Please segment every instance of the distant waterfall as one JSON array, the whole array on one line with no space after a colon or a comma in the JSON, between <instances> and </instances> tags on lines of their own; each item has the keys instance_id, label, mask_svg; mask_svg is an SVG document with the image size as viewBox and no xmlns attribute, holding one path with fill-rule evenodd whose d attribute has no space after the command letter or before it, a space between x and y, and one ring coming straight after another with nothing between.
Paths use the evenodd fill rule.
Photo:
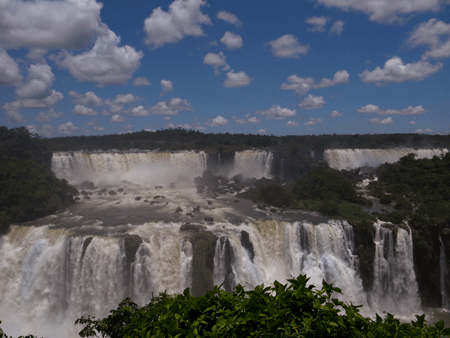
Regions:
<instances>
[{"instance_id":1,"label":"distant waterfall","mask_svg":"<svg viewBox=\"0 0 450 338\"><path fill-rule=\"evenodd\" d=\"M441 238L442 237L439 237L440 245L440 283L442 302L442 308L448 310L450 310L450 301L448 293L449 283L449 274L447 265L446 260L445 247Z\"/></svg>"},{"instance_id":2,"label":"distant waterfall","mask_svg":"<svg viewBox=\"0 0 450 338\"><path fill-rule=\"evenodd\" d=\"M330 167L339 170L346 169L344 170L354 169L366 166L369 167L376 167L387 162L388 163L392 163L397 161L402 157L412 153L416 154L416 158L426 158L430 159L436 156L440 157L445 155L449 151L446 149L424 149L402 148L397 148L395 149L327 149L324 153L324 158Z\"/></svg>"},{"instance_id":3,"label":"distant waterfall","mask_svg":"<svg viewBox=\"0 0 450 338\"><path fill-rule=\"evenodd\" d=\"M268 178L272 178L272 169L273 153L264 151L258 151L248 150L248 151L235 152L234 167L230 175L231 176L241 173L246 177L251 178L255 178L259 179L263 177Z\"/></svg>"},{"instance_id":4,"label":"distant waterfall","mask_svg":"<svg viewBox=\"0 0 450 338\"><path fill-rule=\"evenodd\" d=\"M384 310L393 313L404 315L410 314L418 309L420 305L416 277L414 272L413 257L412 233L400 228L397 229L396 243L394 243L394 235L392 230L382 227L381 223L376 223L375 245L374 276L372 296L372 308L376 311Z\"/></svg>"}]
</instances>

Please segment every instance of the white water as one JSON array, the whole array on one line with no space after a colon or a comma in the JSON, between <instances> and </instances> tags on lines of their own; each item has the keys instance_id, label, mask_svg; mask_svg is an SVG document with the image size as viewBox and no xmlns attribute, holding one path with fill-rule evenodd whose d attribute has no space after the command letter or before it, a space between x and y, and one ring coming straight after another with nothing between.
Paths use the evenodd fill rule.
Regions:
<instances>
[{"instance_id":1,"label":"white water","mask_svg":"<svg viewBox=\"0 0 450 338\"><path fill-rule=\"evenodd\" d=\"M336 169L341 170L345 169L346 170L354 169L366 166L369 167L376 167L387 162L388 163L393 163L397 161L402 157L412 153L416 154L416 158L426 158L430 159L436 156L440 157L448 153L448 149L423 149L401 148L396 148L394 149L327 149L324 153L324 158L330 167Z\"/></svg>"},{"instance_id":2,"label":"white water","mask_svg":"<svg viewBox=\"0 0 450 338\"><path fill-rule=\"evenodd\" d=\"M442 302L442 309L449 310L450 310L450 302L448 293L449 281L449 274L447 265L446 260L445 247L441 238L442 237L439 237L440 245L440 283Z\"/></svg>"},{"instance_id":3,"label":"white water","mask_svg":"<svg viewBox=\"0 0 450 338\"><path fill-rule=\"evenodd\" d=\"M382 227L382 223L376 223L375 245L374 276L372 298L372 308L378 312L385 311L396 314L406 316L410 315L418 310L420 306L418 294L418 288L414 271L412 233L400 228L397 229L397 236L395 245L394 243L394 235L391 229Z\"/></svg>"}]
</instances>

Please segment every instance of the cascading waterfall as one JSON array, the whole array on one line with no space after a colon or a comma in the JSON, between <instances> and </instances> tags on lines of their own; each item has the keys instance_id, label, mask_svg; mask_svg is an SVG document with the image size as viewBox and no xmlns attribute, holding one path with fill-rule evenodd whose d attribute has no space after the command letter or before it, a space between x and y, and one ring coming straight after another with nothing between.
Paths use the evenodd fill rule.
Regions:
<instances>
[{"instance_id":1,"label":"cascading waterfall","mask_svg":"<svg viewBox=\"0 0 450 338\"><path fill-rule=\"evenodd\" d=\"M247 151L235 152L234 167L229 176L233 176L240 173L249 178L253 178L253 177L258 179L263 177L268 178L272 177L271 173L273 157L273 153L264 151L258 151L249 150Z\"/></svg>"},{"instance_id":2,"label":"cascading waterfall","mask_svg":"<svg viewBox=\"0 0 450 338\"><path fill-rule=\"evenodd\" d=\"M440 283L442 302L442 308L448 310L450 310L450 302L448 293L449 283L449 276L448 269L446 261L445 247L444 245L441 237L439 237L440 245Z\"/></svg>"},{"instance_id":3,"label":"cascading waterfall","mask_svg":"<svg viewBox=\"0 0 450 338\"><path fill-rule=\"evenodd\" d=\"M416 154L416 158L426 158L430 159L436 156L440 157L445 155L449 151L446 149L424 149L402 148L397 148L395 149L328 149L324 151L324 158L330 167L339 170L348 170L363 167L376 167L384 163L393 163L397 161L402 157L412 153Z\"/></svg>"},{"instance_id":4,"label":"cascading waterfall","mask_svg":"<svg viewBox=\"0 0 450 338\"><path fill-rule=\"evenodd\" d=\"M401 315L409 315L419 309L420 303L418 295L418 289L413 262L413 255L412 232L401 228L397 228L396 241L394 244L394 235L393 230L383 227L381 223L374 224L376 230L375 239L374 282L373 280L372 302L371 306L377 311L383 310Z\"/></svg>"}]
</instances>

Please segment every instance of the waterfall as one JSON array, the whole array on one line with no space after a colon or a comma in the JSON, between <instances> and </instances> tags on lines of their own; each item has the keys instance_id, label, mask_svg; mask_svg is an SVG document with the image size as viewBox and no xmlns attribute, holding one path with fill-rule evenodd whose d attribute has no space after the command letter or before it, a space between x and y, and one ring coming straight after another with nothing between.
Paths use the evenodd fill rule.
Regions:
<instances>
[{"instance_id":1,"label":"waterfall","mask_svg":"<svg viewBox=\"0 0 450 338\"><path fill-rule=\"evenodd\" d=\"M246 177L251 178L255 178L259 179L263 177L267 178L271 178L273 155L273 153L269 152L263 151L245 150L247 151L236 152L235 155L234 167L230 174L230 177L235 175L241 173Z\"/></svg>"},{"instance_id":2,"label":"waterfall","mask_svg":"<svg viewBox=\"0 0 450 338\"><path fill-rule=\"evenodd\" d=\"M409 315L419 309L420 303L416 278L414 270L413 259L413 255L412 232L401 228L397 228L396 241L394 244L394 235L393 230L383 227L381 223L374 224L376 231L375 242L374 277L372 295L372 308L378 312L386 311L402 315Z\"/></svg>"},{"instance_id":3,"label":"waterfall","mask_svg":"<svg viewBox=\"0 0 450 338\"><path fill-rule=\"evenodd\" d=\"M402 148L397 148L395 149L329 149L325 150L324 155L325 160L331 168L341 170L346 169L344 170L354 169L366 166L369 167L376 167L384 163L393 163L397 161L402 157L412 153L416 154L416 158L426 158L430 159L436 156L440 157L445 155L449 151L446 149L424 149Z\"/></svg>"},{"instance_id":4,"label":"waterfall","mask_svg":"<svg viewBox=\"0 0 450 338\"><path fill-rule=\"evenodd\" d=\"M439 235L440 247L440 283L442 302L442 307L443 309L450 310L450 302L448 294L449 280L449 276L448 269L446 261L445 247L443 243L442 239Z\"/></svg>"}]
</instances>

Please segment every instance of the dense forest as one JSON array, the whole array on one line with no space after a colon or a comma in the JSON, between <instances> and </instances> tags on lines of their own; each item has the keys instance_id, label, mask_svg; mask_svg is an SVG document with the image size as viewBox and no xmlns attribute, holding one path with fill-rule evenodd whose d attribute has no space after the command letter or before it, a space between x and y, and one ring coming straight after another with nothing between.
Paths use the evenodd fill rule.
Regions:
<instances>
[{"instance_id":1,"label":"dense forest","mask_svg":"<svg viewBox=\"0 0 450 338\"><path fill-rule=\"evenodd\" d=\"M181 129L167 129L153 132L144 131L117 135L91 136L77 136L59 137L48 139L54 151L103 150L114 149L123 150L132 149L151 150L155 149L166 150L209 150L223 152L255 148L270 148L289 149L298 148L309 151L323 151L323 149L352 148L368 148L383 149L397 147L428 148L437 147L450 147L450 135L404 134L331 135L284 136L221 133L215 134L211 133L207 134L197 131Z\"/></svg>"},{"instance_id":2,"label":"dense forest","mask_svg":"<svg viewBox=\"0 0 450 338\"><path fill-rule=\"evenodd\" d=\"M73 196L78 193L76 189L68 184L66 180L58 180L50 169L52 150L49 141L35 135L31 135L25 127L10 129L0 126L0 234L7 231L9 224L31 220L53 213L73 202Z\"/></svg>"}]
</instances>

